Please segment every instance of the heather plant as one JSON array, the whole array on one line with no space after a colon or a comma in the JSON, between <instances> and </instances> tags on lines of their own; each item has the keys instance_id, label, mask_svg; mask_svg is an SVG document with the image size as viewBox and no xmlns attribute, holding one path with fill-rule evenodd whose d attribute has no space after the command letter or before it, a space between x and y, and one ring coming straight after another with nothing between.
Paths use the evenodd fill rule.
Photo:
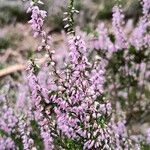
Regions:
<instances>
[{"instance_id":1,"label":"heather plant","mask_svg":"<svg viewBox=\"0 0 150 150\"><path fill-rule=\"evenodd\" d=\"M77 12L73 6L73 1L71 1L67 13L64 14L68 16L64 20L68 22L66 26L69 35L68 43L70 52L64 68L57 68L57 64L53 59L53 53L50 49L50 45L48 44L49 36L45 36L45 33L42 29L42 24L40 28L33 28L33 30L41 36L43 44L41 48L47 50L50 59L49 66L52 70L52 79L54 78L53 84L55 85L55 90L51 89L44 90L44 92L49 90L49 95L45 93L43 96L43 88L39 86L38 80L35 75L35 70L37 70L37 66L32 61L31 74L30 78L33 80L29 82L32 83L31 87L32 91L35 90L33 97L33 102L36 98L37 105L35 101L35 108L37 111L41 108L40 112L35 112L42 117L42 121L48 114L46 119L47 125L51 123L51 128L56 127L53 129L46 130L50 139L47 143L49 142L52 148L59 145L56 139L62 136L72 139L71 143L76 141L79 149L83 149L100 148L104 149L109 147L113 149L126 147L128 149L132 144L124 127L123 132L124 137L118 132L119 139L114 139L116 127L122 126L123 128L124 124L118 125L114 117L111 113L111 105L105 98L103 88L105 81L104 77L106 66L105 66L102 58L100 58L96 55L92 63L88 59L88 51L82 38L75 35L73 28L74 22L73 18L73 14ZM114 14L114 27L116 31L116 37L118 40L115 48L120 46L124 49L126 45L123 38L124 35L119 33L118 28L120 28L120 21L117 17L118 13L120 16L120 10L116 6L116 11ZM33 26L39 27L38 21L34 22L40 15L41 11L35 6L32 3L32 9L31 7L32 15L36 18L29 21ZM47 114L44 111L47 104L44 104L44 101L53 105L52 110ZM61 130L61 135L57 133L54 141L53 138L53 130L58 131L56 130ZM70 147L66 142L63 146L63 142L59 147L66 148L65 144L67 144L71 150L74 144ZM53 118L49 117L50 113L55 119L53 124ZM106 136L104 140L102 137L103 133ZM94 132L94 136L90 135ZM105 110L100 110L104 107ZM104 131L99 131L104 128ZM35 7L36 7L36 12L34 11ZM47 99L51 100L49 103ZM50 98L46 97L50 96ZM123 141L121 140L123 137ZM69 34L73 33L72 35ZM117 147L116 145L117 140Z\"/></svg>"},{"instance_id":2,"label":"heather plant","mask_svg":"<svg viewBox=\"0 0 150 150\"><path fill-rule=\"evenodd\" d=\"M106 75L107 81L105 86L109 96L114 101L114 105L117 105L117 102L120 102L122 109L126 110L127 116L127 123L130 123L130 121L133 121L134 115L138 113L141 115L140 122L145 122L142 117L144 115L145 116L149 114L149 107L150 101L149 93L150 89L149 88L150 66L149 62L150 54L149 43L150 43L149 39L150 13L149 15L150 8L149 1L142 1L143 9L143 16L140 18L139 22L129 35L125 34L124 25L124 17L122 9L118 5L113 8L112 30L113 31L109 32L103 23L99 25L97 29L98 37L92 40L91 47L94 48L99 55L104 58L107 63Z\"/></svg>"},{"instance_id":3,"label":"heather plant","mask_svg":"<svg viewBox=\"0 0 150 150\"><path fill-rule=\"evenodd\" d=\"M32 11L32 18L29 22L32 26L34 33L34 35L42 37L42 46L39 48L45 49L48 53L50 60L49 64L51 75L53 87L49 89L46 87L43 88L40 84L37 76L38 72L38 68L33 60L29 69L30 74L29 77L30 86L32 93L32 100L35 118L40 128L41 132L41 136L44 142L45 149L54 149L56 148L73 149L112 148L126 147L127 149L130 145L130 141L129 139L123 123L120 122L116 123L115 118L111 117L111 105L109 101L104 99L103 92L104 77L103 75L105 71L105 65L102 64L101 60L95 58L94 62L89 62L87 57L88 51L83 40L78 36L75 35L73 28L74 22L73 18L73 14L77 12L73 6L74 1L72 0L68 8L68 12L64 13L68 16L64 20L68 22L66 26L69 35L68 40L68 46L70 51L67 59L64 63L64 68L57 68L57 64L53 59L53 53L50 49L49 41L50 39L43 30L43 20L41 19L42 13L45 14L47 13L41 10L32 2L31 6L28 11ZM121 126L120 130L116 133L117 126ZM46 17L44 15L42 18ZM120 133L123 132L123 135Z\"/></svg>"},{"instance_id":4,"label":"heather plant","mask_svg":"<svg viewBox=\"0 0 150 150\"><path fill-rule=\"evenodd\" d=\"M9 149L18 149L33 150L40 149L51 150L55 149L74 150L90 149L115 150L122 150L149 148L150 140L150 133L149 128L144 135L140 133L134 134L132 131L130 120L133 120L132 116L135 111L140 111L140 115L147 115L149 100L148 94L149 64L149 20L150 4L148 0L143 0L143 14L137 26L130 35L126 35L124 31L124 16L120 6L113 7L112 32L108 31L104 23L100 23L96 31L96 37L92 38L84 34L81 36L74 30L75 24L74 16L79 13L74 7L74 0L70 0L67 11L64 15L65 26L67 47L66 48L67 53L61 62L55 58L55 50L52 49L53 41L51 36L44 28L44 22L47 16L47 12L41 9L43 2L39 0L31 0L27 12L31 14L31 18L29 22L31 26L34 38L39 38L38 51L44 51L48 54L48 59L46 63L38 66L35 61L31 59L27 70L27 80L22 85L18 85L18 92L15 98L11 101L11 97L8 96L11 90L14 90L10 83L4 87L5 91L2 90L0 101L0 147L2 150Z\"/></svg>"}]
</instances>

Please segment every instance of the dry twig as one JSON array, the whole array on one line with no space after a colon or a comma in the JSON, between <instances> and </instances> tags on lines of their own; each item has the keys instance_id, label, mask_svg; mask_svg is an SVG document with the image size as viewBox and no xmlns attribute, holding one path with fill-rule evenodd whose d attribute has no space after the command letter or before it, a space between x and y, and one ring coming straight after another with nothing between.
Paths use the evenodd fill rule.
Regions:
<instances>
[{"instance_id":1,"label":"dry twig","mask_svg":"<svg viewBox=\"0 0 150 150\"><path fill-rule=\"evenodd\" d=\"M25 64L15 64L17 65L13 65L8 67L1 70L0 71L0 77L2 77L13 73L18 71L22 71L26 69L27 65ZM42 64L47 60L48 56L46 54L46 56L38 60L37 59L37 64L41 65Z\"/></svg>"}]
</instances>

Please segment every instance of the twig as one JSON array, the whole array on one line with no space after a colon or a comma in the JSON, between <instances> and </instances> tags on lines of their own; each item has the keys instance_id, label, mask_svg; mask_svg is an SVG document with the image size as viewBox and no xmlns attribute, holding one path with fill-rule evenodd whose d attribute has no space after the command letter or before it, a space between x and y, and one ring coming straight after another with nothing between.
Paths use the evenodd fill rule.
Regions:
<instances>
[{"instance_id":1,"label":"twig","mask_svg":"<svg viewBox=\"0 0 150 150\"><path fill-rule=\"evenodd\" d=\"M21 64L17 64L3 69L1 70L0 71L0 77L2 77L15 72L24 70L26 67L25 65Z\"/></svg>"},{"instance_id":2,"label":"twig","mask_svg":"<svg viewBox=\"0 0 150 150\"><path fill-rule=\"evenodd\" d=\"M27 65L27 63L23 64L16 64L8 67L1 70L0 71L0 78L7 75L11 74L18 71L22 71L26 69ZM42 64L47 60L48 56L46 56L42 58L37 61L37 62L40 66Z\"/></svg>"}]
</instances>

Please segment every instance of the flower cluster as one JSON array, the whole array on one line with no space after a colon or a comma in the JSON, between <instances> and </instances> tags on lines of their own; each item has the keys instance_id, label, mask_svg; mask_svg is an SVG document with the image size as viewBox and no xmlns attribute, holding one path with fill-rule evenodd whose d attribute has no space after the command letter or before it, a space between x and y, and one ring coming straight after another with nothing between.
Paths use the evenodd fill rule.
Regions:
<instances>
[{"instance_id":1,"label":"flower cluster","mask_svg":"<svg viewBox=\"0 0 150 150\"><path fill-rule=\"evenodd\" d=\"M120 9L119 6L115 6L113 9L113 15L112 24L114 32L116 42L115 43L116 49L122 49L127 48L127 45L126 38L123 31L122 26L124 23L123 18L124 20L124 15L123 15L121 7Z\"/></svg>"},{"instance_id":2,"label":"flower cluster","mask_svg":"<svg viewBox=\"0 0 150 150\"><path fill-rule=\"evenodd\" d=\"M5 136L1 137L0 138L0 149L2 150L11 149L15 149L15 145L14 141L10 138Z\"/></svg>"},{"instance_id":3,"label":"flower cluster","mask_svg":"<svg viewBox=\"0 0 150 150\"><path fill-rule=\"evenodd\" d=\"M142 1L143 5L143 14L147 16L148 18L150 11L150 1L148 0L144 0Z\"/></svg>"},{"instance_id":4,"label":"flower cluster","mask_svg":"<svg viewBox=\"0 0 150 150\"><path fill-rule=\"evenodd\" d=\"M47 12L43 10L40 10L39 7L34 5L34 2L31 2L30 6L27 11L28 13L30 12L32 13L31 18L32 19L28 22L30 23L32 28L34 32L34 37L36 37L40 34L42 35L46 34L44 33L42 28L43 28L44 19L47 15ZM37 2L40 3L40 1Z\"/></svg>"},{"instance_id":5,"label":"flower cluster","mask_svg":"<svg viewBox=\"0 0 150 150\"><path fill-rule=\"evenodd\" d=\"M0 137L1 135L0 144L1 142L0 147L2 150L9 149L20 149L21 147L26 150L33 149L31 150L36 150L36 148L34 146L34 141L32 140L31 133L31 127L29 122L32 120L32 116L29 109L29 105L26 104L30 102L24 102L27 100L25 96L26 95L28 94L28 89L26 92L25 87L27 86L23 86L24 90L24 96L22 96L21 98L19 94L18 97L17 102L10 101L13 99L8 99L9 92L13 89L11 83L10 83L3 87L3 88L8 90L5 90L5 94L1 93L0 100L0 106L1 104L0 111L1 109L0 116L0 122L1 120L0 127ZM28 115L24 121L23 117L24 115ZM17 140L17 143L22 142L22 146L20 144L16 144L16 142ZM19 84L18 86L18 90L20 88ZM19 106L18 104L19 102Z\"/></svg>"},{"instance_id":6,"label":"flower cluster","mask_svg":"<svg viewBox=\"0 0 150 150\"><path fill-rule=\"evenodd\" d=\"M44 101L45 96L43 96L42 89L39 84L38 81L37 77L33 74L34 72L34 71L33 69L28 77L30 85L30 87L32 90L31 103L33 107L34 111L35 120L36 120L40 128L41 132L41 136L44 142L45 150L51 150L53 147L52 141L53 143L53 141L51 137L51 131L49 127L49 122L50 118L48 116L46 118L44 117L45 113L47 114L45 111L44 113L44 107L42 103L44 102L45 104L45 99ZM49 113L48 115L50 115Z\"/></svg>"},{"instance_id":7,"label":"flower cluster","mask_svg":"<svg viewBox=\"0 0 150 150\"><path fill-rule=\"evenodd\" d=\"M12 108L8 105L8 101L5 95L1 95L0 100L1 100L0 103L1 106L0 111L0 117L1 115L0 120L0 127L1 129L9 134L14 131L12 130L14 129L16 124L18 121L17 117L15 116L13 108Z\"/></svg>"},{"instance_id":8,"label":"flower cluster","mask_svg":"<svg viewBox=\"0 0 150 150\"><path fill-rule=\"evenodd\" d=\"M30 5L27 11L27 13L30 13L30 11L32 15L31 16L31 21L30 19L29 24L31 24L31 27L34 33L34 37L40 37L42 38L42 42L38 47L38 49L39 51L45 48L46 46L46 49L49 49L49 45L47 44L50 40L51 39L50 36L47 36L46 33L43 28L44 22L44 20L47 16L47 12L43 10L39 9L38 5L35 4L42 4L44 3L39 0L35 2L31 1Z\"/></svg>"}]
</instances>

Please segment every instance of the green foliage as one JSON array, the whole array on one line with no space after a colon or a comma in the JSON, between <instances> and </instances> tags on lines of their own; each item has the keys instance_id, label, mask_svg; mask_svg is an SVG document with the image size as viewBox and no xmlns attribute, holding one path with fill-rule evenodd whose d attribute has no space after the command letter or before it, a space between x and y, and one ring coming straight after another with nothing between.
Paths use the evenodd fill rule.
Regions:
<instances>
[{"instance_id":1,"label":"green foliage","mask_svg":"<svg viewBox=\"0 0 150 150\"><path fill-rule=\"evenodd\" d=\"M36 76L39 72L40 70L40 68L32 59L30 60L32 64L31 63L33 70L33 72Z\"/></svg>"},{"instance_id":2,"label":"green foliage","mask_svg":"<svg viewBox=\"0 0 150 150\"><path fill-rule=\"evenodd\" d=\"M18 7L20 6L11 6L5 5L7 6L1 6L0 9L0 25L3 25L11 23L15 21L20 22L26 21L28 17L27 17L26 13L23 9L23 8Z\"/></svg>"},{"instance_id":3,"label":"green foliage","mask_svg":"<svg viewBox=\"0 0 150 150\"><path fill-rule=\"evenodd\" d=\"M23 150L23 146L22 139L21 138L16 136L16 134L12 134L11 137L13 141L14 141L16 145L19 149L19 150Z\"/></svg>"},{"instance_id":4,"label":"green foliage","mask_svg":"<svg viewBox=\"0 0 150 150\"><path fill-rule=\"evenodd\" d=\"M123 66L125 65L124 54L124 50L118 50L118 51L114 53L112 58L109 62L108 68L112 70L110 71L114 74L115 74L119 73L119 69Z\"/></svg>"},{"instance_id":5,"label":"green foliage","mask_svg":"<svg viewBox=\"0 0 150 150\"><path fill-rule=\"evenodd\" d=\"M107 119L109 119L104 116L100 116L97 120L98 124L102 127L100 128L105 128L107 125Z\"/></svg>"},{"instance_id":6,"label":"green foliage","mask_svg":"<svg viewBox=\"0 0 150 150\"><path fill-rule=\"evenodd\" d=\"M21 41L22 40L22 36L18 35L20 34L14 33L9 33L5 35L3 36L5 37L0 37L0 53L3 49L4 50L10 47L16 47L17 43Z\"/></svg>"},{"instance_id":7,"label":"green foliage","mask_svg":"<svg viewBox=\"0 0 150 150\"><path fill-rule=\"evenodd\" d=\"M70 0L70 4L68 5L67 18L68 16L67 25L69 25L68 29L67 27L67 32L70 33L74 33L74 27L75 23L74 18L74 13L76 13L76 11L74 7L74 0Z\"/></svg>"},{"instance_id":8,"label":"green foliage","mask_svg":"<svg viewBox=\"0 0 150 150\"><path fill-rule=\"evenodd\" d=\"M9 38L8 37L2 38L4 37L0 37L0 52L2 49L6 49L12 44Z\"/></svg>"},{"instance_id":9,"label":"green foliage","mask_svg":"<svg viewBox=\"0 0 150 150\"><path fill-rule=\"evenodd\" d=\"M43 150L44 148L44 147L41 137L38 135L40 135L40 131L38 125L36 121L32 120L31 123L31 124L33 131L31 134L31 137L34 141L37 149L39 150Z\"/></svg>"},{"instance_id":10,"label":"green foliage","mask_svg":"<svg viewBox=\"0 0 150 150\"><path fill-rule=\"evenodd\" d=\"M101 19L105 20L106 19L110 19L112 16L112 5L106 5L105 8L104 6L102 10L98 10L100 11L97 13L96 19ZM105 5L105 4L104 3L104 5Z\"/></svg>"},{"instance_id":11,"label":"green foliage","mask_svg":"<svg viewBox=\"0 0 150 150\"><path fill-rule=\"evenodd\" d=\"M82 150L83 148L83 146L79 143L77 141L73 140L67 138L66 140L65 138L65 143L67 147L66 150Z\"/></svg>"},{"instance_id":12,"label":"green foliage","mask_svg":"<svg viewBox=\"0 0 150 150\"><path fill-rule=\"evenodd\" d=\"M27 51L27 59L32 59L34 54L34 51L30 49Z\"/></svg>"},{"instance_id":13,"label":"green foliage","mask_svg":"<svg viewBox=\"0 0 150 150\"><path fill-rule=\"evenodd\" d=\"M8 136L8 134L4 131L1 129L0 130L0 136Z\"/></svg>"},{"instance_id":14,"label":"green foliage","mask_svg":"<svg viewBox=\"0 0 150 150\"><path fill-rule=\"evenodd\" d=\"M48 18L48 25L50 23L51 26L55 29L59 29L59 30L63 28L64 24L63 26L63 20L62 22L63 18L63 17L62 13L58 13L57 15L54 15Z\"/></svg>"},{"instance_id":15,"label":"green foliage","mask_svg":"<svg viewBox=\"0 0 150 150\"><path fill-rule=\"evenodd\" d=\"M4 68L4 64L2 63L0 63L0 70Z\"/></svg>"},{"instance_id":16,"label":"green foliage","mask_svg":"<svg viewBox=\"0 0 150 150\"><path fill-rule=\"evenodd\" d=\"M146 98L150 100L150 92L148 88L146 88L144 89L144 93L146 97Z\"/></svg>"},{"instance_id":17,"label":"green foliage","mask_svg":"<svg viewBox=\"0 0 150 150\"><path fill-rule=\"evenodd\" d=\"M60 146L66 150L82 150L83 149L83 145L81 145L82 141L74 140L70 139L66 137L64 138L60 137L56 137L55 139L54 137L54 144L57 146L55 147Z\"/></svg>"},{"instance_id":18,"label":"green foliage","mask_svg":"<svg viewBox=\"0 0 150 150\"><path fill-rule=\"evenodd\" d=\"M144 61L148 60L146 59L150 57L145 54L145 49L144 48L141 50L136 50L134 46L131 45L129 49L129 55L132 56L133 56L133 61L138 64L139 64L143 61Z\"/></svg>"},{"instance_id":19,"label":"green foliage","mask_svg":"<svg viewBox=\"0 0 150 150\"><path fill-rule=\"evenodd\" d=\"M150 150L150 145L142 144L141 146L141 150Z\"/></svg>"},{"instance_id":20,"label":"green foliage","mask_svg":"<svg viewBox=\"0 0 150 150\"><path fill-rule=\"evenodd\" d=\"M115 43L115 36L113 34L109 34L109 37L112 43Z\"/></svg>"},{"instance_id":21,"label":"green foliage","mask_svg":"<svg viewBox=\"0 0 150 150\"><path fill-rule=\"evenodd\" d=\"M120 95L118 98L121 105L121 108L125 109L126 107L126 102L125 104L126 100L122 97Z\"/></svg>"}]
</instances>

